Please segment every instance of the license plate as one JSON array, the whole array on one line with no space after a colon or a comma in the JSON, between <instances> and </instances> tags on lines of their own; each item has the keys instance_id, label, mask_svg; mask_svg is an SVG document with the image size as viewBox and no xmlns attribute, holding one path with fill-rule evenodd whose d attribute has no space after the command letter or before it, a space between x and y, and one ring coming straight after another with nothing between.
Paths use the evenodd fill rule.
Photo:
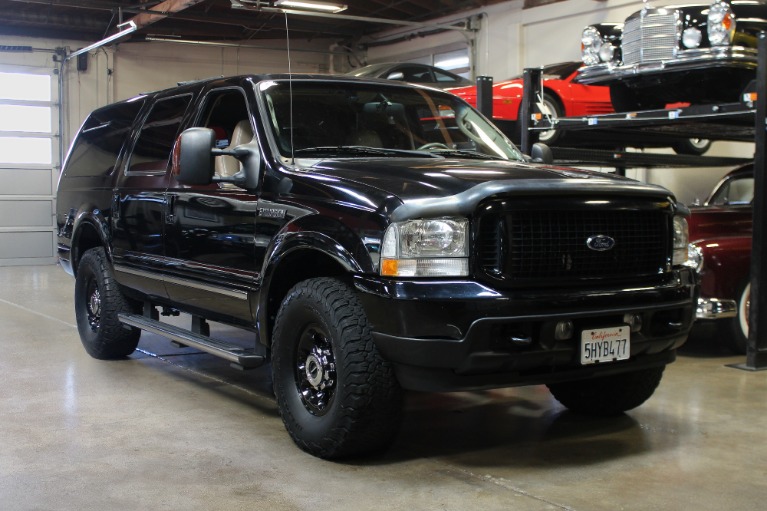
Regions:
<instances>
[{"instance_id":1,"label":"license plate","mask_svg":"<svg viewBox=\"0 0 767 511\"><path fill-rule=\"evenodd\" d=\"M630 358L630 331L629 326L621 326L619 327L584 330L581 336L581 354L580 361L582 365L605 362L611 362Z\"/></svg>"}]
</instances>

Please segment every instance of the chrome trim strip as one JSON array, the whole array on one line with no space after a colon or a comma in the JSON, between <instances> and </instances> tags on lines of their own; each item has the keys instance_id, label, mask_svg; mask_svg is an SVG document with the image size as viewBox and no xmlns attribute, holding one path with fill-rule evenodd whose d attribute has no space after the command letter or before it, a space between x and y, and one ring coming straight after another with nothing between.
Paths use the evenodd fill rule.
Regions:
<instances>
[{"instance_id":1,"label":"chrome trim strip","mask_svg":"<svg viewBox=\"0 0 767 511\"><path fill-rule=\"evenodd\" d=\"M210 285L170 276L153 273L121 265L114 265L115 271L126 273L153 280L159 280L163 282L190 288L196 289L207 292L226 296L245 301L248 301L248 292Z\"/></svg>"}]
</instances>

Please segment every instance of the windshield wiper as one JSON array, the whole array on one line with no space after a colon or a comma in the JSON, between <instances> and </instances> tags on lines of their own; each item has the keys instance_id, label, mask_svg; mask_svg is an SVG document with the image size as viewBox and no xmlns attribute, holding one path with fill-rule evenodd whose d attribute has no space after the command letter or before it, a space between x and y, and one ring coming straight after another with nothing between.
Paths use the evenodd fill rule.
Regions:
<instances>
[{"instance_id":1,"label":"windshield wiper","mask_svg":"<svg viewBox=\"0 0 767 511\"><path fill-rule=\"evenodd\" d=\"M471 150L447 149L432 149L431 153L444 157L458 157L476 159L504 160L507 159L496 155L491 155Z\"/></svg>"},{"instance_id":2,"label":"windshield wiper","mask_svg":"<svg viewBox=\"0 0 767 511\"><path fill-rule=\"evenodd\" d=\"M335 155L342 156L346 155L357 156L404 156L426 157L433 158L438 157L434 153L423 151L400 149L371 147L367 146L319 146L317 147L312 147L297 149L293 152L296 156L319 155Z\"/></svg>"}]
</instances>

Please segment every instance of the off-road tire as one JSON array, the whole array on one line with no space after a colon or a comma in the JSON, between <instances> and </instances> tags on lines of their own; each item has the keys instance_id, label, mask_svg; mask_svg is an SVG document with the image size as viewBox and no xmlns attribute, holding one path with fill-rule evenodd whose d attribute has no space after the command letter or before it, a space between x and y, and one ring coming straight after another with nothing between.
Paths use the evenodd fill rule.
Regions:
<instances>
[{"instance_id":1,"label":"off-road tire","mask_svg":"<svg viewBox=\"0 0 767 511\"><path fill-rule=\"evenodd\" d=\"M661 380L665 366L657 367L585 380L557 383L548 385L549 390L558 401L573 412L596 416L614 416L639 406L651 397Z\"/></svg>"},{"instance_id":2,"label":"off-road tire","mask_svg":"<svg viewBox=\"0 0 767 511\"><path fill-rule=\"evenodd\" d=\"M358 456L381 451L390 445L399 427L402 404L402 392L391 365L381 357L372 338L365 312L353 291L341 281L331 278L317 278L301 282L290 290L280 306L275 322L272 350L272 364L274 391L283 422L291 437L300 448L318 457L329 459Z\"/></svg>"},{"instance_id":3,"label":"off-road tire","mask_svg":"<svg viewBox=\"0 0 767 511\"><path fill-rule=\"evenodd\" d=\"M79 263L76 279L74 296L76 320L82 344L89 355L95 358L104 360L124 358L134 352L138 344L141 330L123 325L118 319L118 314L122 312L135 312L137 305L125 297L114 277L103 248L99 247L86 251Z\"/></svg>"}]
</instances>

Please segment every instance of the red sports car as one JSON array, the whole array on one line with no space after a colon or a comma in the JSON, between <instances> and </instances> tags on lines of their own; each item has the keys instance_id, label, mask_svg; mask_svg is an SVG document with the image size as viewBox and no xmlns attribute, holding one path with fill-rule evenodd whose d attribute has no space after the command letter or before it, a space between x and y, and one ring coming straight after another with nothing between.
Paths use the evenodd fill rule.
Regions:
<instances>
[{"instance_id":1,"label":"red sports car","mask_svg":"<svg viewBox=\"0 0 767 511\"><path fill-rule=\"evenodd\" d=\"M610 96L609 87L591 86L572 83L578 69L582 66L582 62L565 62L542 67L543 97L538 99L538 103L543 105L543 113L554 117L604 114L613 112ZM522 76L493 84L493 120L517 122L522 96ZM476 86L449 89L475 107L477 100ZM539 141L549 144L554 144L560 136L554 129L540 134Z\"/></svg>"},{"instance_id":2,"label":"red sports car","mask_svg":"<svg viewBox=\"0 0 767 511\"><path fill-rule=\"evenodd\" d=\"M542 67L543 94L541 98L537 98L538 109L545 115L549 115L553 118L606 114L614 112L611 100L609 87L579 84L572 82L583 62L565 62ZM500 128L514 139L518 139L518 127L516 123L520 111L522 95L522 76L493 84L493 119ZM705 139L682 139L673 141L671 145L677 153L698 155L706 152L712 143ZM635 134L628 144L621 138L616 145L629 145L643 147L669 145L669 140L662 138L653 138L637 139ZM467 87L449 88L449 92L457 95L476 107L477 101L476 85ZM561 140L562 134L553 129L539 134L539 140L549 145L555 145ZM600 139L598 146L608 145L610 141Z\"/></svg>"}]
</instances>

